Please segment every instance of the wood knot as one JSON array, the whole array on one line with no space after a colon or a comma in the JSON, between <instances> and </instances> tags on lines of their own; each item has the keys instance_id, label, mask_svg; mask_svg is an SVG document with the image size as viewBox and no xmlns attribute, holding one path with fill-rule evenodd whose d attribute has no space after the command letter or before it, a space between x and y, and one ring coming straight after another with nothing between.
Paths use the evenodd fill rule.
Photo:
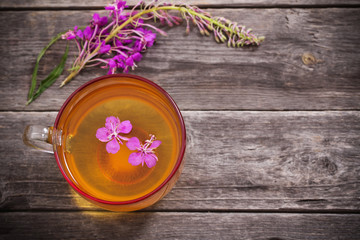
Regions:
<instances>
[{"instance_id":1,"label":"wood knot","mask_svg":"<svg viewBox=\"0 0 360 240\"><path fill-rule=\"evenodd\" d=\"M327 170L327 172L331 175L335 175L338 169L337 166L334 162L330 161L328 157L324 157L320 159L320 163L323 168Z\"/></svg>"},{"instance_id":2,"label":"wood knot","mask_svg":"<svg viewBox=\"0 0 360 240\"><path fill-rule=\"evenodd\" d=\"M314 65L320 62L322 62L322 60L316 59L314 55L310 53L304 53L302 56L302 62L306 65Z\"/></svg>"}]
</instances>

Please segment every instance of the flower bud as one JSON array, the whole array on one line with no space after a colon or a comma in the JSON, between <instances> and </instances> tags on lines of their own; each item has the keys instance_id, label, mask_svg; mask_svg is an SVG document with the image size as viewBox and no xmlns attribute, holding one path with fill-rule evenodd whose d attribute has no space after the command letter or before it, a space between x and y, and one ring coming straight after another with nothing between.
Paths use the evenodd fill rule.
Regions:
<instances>
[{"instance_id":1,"label":"flower bud","mask_svg":"<svg viewBox=\"0 0 360 240\"><path fill-rule=\"evenodd\" d=\"M227 45L227 47L231 47L231 40L229 38Z\"/></svg>"},{"instance_id":2,"label":"flower bud","mask_svg":"<svg viewBox=\"0 0 360 240\"><path fill-rule=\"evenodd\" d=\"M197 23L195 19L196 18L191 17L191 19L194 25L197 25Z\"/></svg>"},{"instance_id":3,"label":"flower bud","mask_svg":"<svg viewBox=\"0 0 360 240\"><path fill-rule=\"evenodd\" d=\"M258 41L261 42L265 40L265 37L264 36L260 36L259 38L258 36Z\"/></svg>"},{"instance_id":4,"label":"flower bud","mask_svg":"<svg viewBox=\"0 0 360 240\"><path fill-rule=\"evenodd\" d=\"M213 31L214 29L211 24L207 24L205 25L209 31Z\"/></svg>"},{"instance_id":5,"label":"flower bud","mask_svg":"<svg viewBox=\"0 0 360 240\"><path fill-rule=\"evenodd\" d=\"M169 27L173 27L174 24L168 19L166 18L167 23Z\"/></svg>"},{"instance_id":6,"label":"flower bud","mask_svg":"<svg viewBox=\"0 0 360 240\"><path fill-rule=\"evenodd\" d=\"M227 39L225 35L221 34L220 38L221 42L225 42Z\"/></svg>"},{"instance_id":7,"label":"flower bud","mask_svg":"<svg viewBox=\"0 0 360 240\"><path fill-rule=\"evenodd\" d=\"M182 22L182 18L175 16L172 17L172 18L175 24L178 25Z\"/></svg>"},{"instance_id":8,"label":"flower bud","mask_svg":"<svg viewBox=\"0 0 360 240\"><path fill-rule=\"evenodd\" d=\"M211 34L204 28L203 30L205 35L208 36Z\"/></svg>"}]
</instances>

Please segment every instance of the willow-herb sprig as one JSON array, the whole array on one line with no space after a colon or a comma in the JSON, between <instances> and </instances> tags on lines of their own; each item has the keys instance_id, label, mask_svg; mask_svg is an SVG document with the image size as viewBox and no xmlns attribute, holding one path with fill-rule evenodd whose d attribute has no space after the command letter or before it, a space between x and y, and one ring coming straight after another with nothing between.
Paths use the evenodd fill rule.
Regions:
<instances>
[{"instance_id":1,"label":"willow-herb sprig","mask_svg":"<svg viewBox=\"0 0 360 240\"><path fill-rule=\"evenodd\" d=\"M114 74L118 68L125 72L138 66L135 64L142 59L142 53L154 44L156 37L156 33L167 36L165 32L154 25L147 23L151 20L170 27L186 22L186 33L190 33L190 27L191 23L197 27L202 35L209 35L212 33L216 42L221 43L227 43L227 47L239 47L251 45L259 45L264 39L264 37L257 37L251 33L252 29L247 29L243 26L222 17L213 17L208 13L195 6L166 4L158 4L156 0L148 4L142 1L135 5L130 12L125 12L126 5L126 1L116 0L104 8L109 11L109 16L100 17L99 13L95 13L89 25L81 29L76 26L72 29L55 37L43 50L38 57L32 78L32 82L28 97L28 105L58 78L62 72L64 60L51 74L51 84L40 84L36 97L34 94L36 83L38 64L47 49L60 38L75 42L78 49L78 56L75 60L70 70L70 74L66 78L59 87L62 87L74 78L80 71L86 67L100 66L102 68L108 69L108 74ZM179 13L174 16L174 12Z\"/></svg>"}]
</instances>

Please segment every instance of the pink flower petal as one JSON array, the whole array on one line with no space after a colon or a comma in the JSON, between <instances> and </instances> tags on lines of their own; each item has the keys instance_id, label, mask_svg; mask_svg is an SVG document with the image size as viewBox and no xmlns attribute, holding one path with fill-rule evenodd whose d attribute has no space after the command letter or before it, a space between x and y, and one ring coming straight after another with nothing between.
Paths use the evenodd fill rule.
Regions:
<instances>
[{"instance_id":1,"label":"pink flower petal","mask_svg":"<svg viewBox=\"0 0 360 240\"><path fill-rule=\"evenodd\" d=\"M141 163L143 163L143 159L141 154L140 152L137 152L130 154L128 160L128 161L131 165L136 166L140 164Z\"/></svg>"},{"instance_id":2,"label":"pink flower petal","mask_svg":"<svg viewBox=\"0 0 360 240\"><path fill-rule=\"evenodd\" d=\"M120 146L116 139L114 137L114 139L107 143L106 145L106 149L108 153L110 153L114 154L118 152L120 148Z\"/></svg>"},{"instance_id":3,"label":"pink flower petal","mask_svg":"<svg viewBox=\"0 0 360 240\"><path fill-rule=\"evenodd\" d=\"M137 62L141 60L142 59L142 55L138 52L136 52L136 53L132 55L132 59L133 57L134 61L138 61Z\"/></svg>"},{"instance_id":4,"label":"pink flower petal","mask_svg":"<svg viewBox=\"0 0 360 240\"><path fill-rule=\"evenodd\" d=\"M122 122L121 122L117 129L117 133L123 133L128 134L132 129L132 125L129 120L127 120Z\"/></svg>"},{"instance_id":5,"label":"pink flower petal","mask_svg":"<svg viewBox=\"0 0 360 240\"><path fill-rule=\"evenodd\" d=\"M108 142L109 140L109 138L108 138L110 134L107 128L103 127L98 129L97 128L96 137L97 138L102 142Z\"/></svg>"},{"instance_id":6,"label":"pink flower petal","mask_svg":"<svg viewBox=\"0 0 360 240\"><path fill-rule=\"evenodd\" d=\"M101 46L98 52L100 54L102 54L110 52L111 48L111 45L107 44L103 44L105 43L101 44Z\"/></svg>"},{"instance_id":7,"label":"pink flower petal","mask_svg":"<svg viewBox=\"0 0 360 240\"><path fill-rule=\"evenodd\" d=\"M137 150L135 149L140 148L140 142L138 138L137 137L134 137L130 138L126 144L126 146L127 146L129 150Z\"/></svg>"},{"instance_id":8,"label":"pink flower petal","mask_svg":"<svg viewBox=\"0 0 360 240\"><path fill-rule=\"evenodd\" d=\"M134 61L132 57L128 57L130 58L127 58L125 62L127 66L133 66L134 65Z\"/></svg>"},{"instance_id":9,"label":"pink flower petal","mask_svg":"<svg viewBox=\"0 0 360 240\"><path fill-rule=\"evenodd\" d=\"M149 153L151 154L147 154L144 156L145 162L149 169L150 168L151 168L155 166L157 162L157 158L156 155Z\"/></svg>"},{"instance_id":10,"label":"pink flower petal","mask_svg":"<svg viewBox=\"0 0 360 240\"><path fill-rule=\"evenodd\" d=\"M106 120L105 127L110 130L113 131L116 127L117 126L121 123L120 122L119 118L113 117L115 116L109 116L111 117L107 117Z\"/></svg>"},{"instance_id":11,"label":"pink flower petal","mask_svg":"<svg viewBox=\"0 0 360 240\"><path fill-rule=\"evenodd\" d=\"M158 147L162 142L160 140L156 140L150 145L149 149L153 149Z\"/></svg>"}]
</instances>

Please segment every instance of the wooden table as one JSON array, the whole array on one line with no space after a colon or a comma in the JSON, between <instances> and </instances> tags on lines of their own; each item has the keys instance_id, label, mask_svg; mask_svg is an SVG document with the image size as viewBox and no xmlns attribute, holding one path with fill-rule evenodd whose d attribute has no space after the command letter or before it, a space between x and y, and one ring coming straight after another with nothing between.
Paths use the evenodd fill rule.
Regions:
<instances>
[{"instance_id":1,"label":"wooden table","mask_svg":"<svg viewBox=\"0 0 360 240\"><path fill-rule=\"evenodd\" d=\"M78 25L86 25L94 12L103 9L107 1L93 0L85 1L75 0L53 1L48 0L0 1L1 76L0 81L0 239L251 239L360 239L360 26L360 0L286 0L263 1L243 0L206 1L196 0L187 2L200 6L215 15L224 16L253 28L255 33L266 36L266 41L259 47L234 49L215 43L212 39L201 36L195 29L186 37L184 25L167 30L169 37L159 37L155 46L150 49L133 73L151 79L171 94L182 111L186 124L188 135L185 168L175 188L162 200L150 208L131 213L115 213L96 208L74 193L62 176L52 155L35 151L25 146L22 141L22 133L27 124L52 124L61 105L74 90L91 79L106 74L106 70L95 69L83 71L73 82L61 89L57 88L60 80L33 103L25 107L26 97L37 54L55 34ZM40 79L55 66L64 49L65 43L61 42L52 47L40 67ZM313 61L303 61L303 56L314 56Z\"/></svg>"}]
</instances>

